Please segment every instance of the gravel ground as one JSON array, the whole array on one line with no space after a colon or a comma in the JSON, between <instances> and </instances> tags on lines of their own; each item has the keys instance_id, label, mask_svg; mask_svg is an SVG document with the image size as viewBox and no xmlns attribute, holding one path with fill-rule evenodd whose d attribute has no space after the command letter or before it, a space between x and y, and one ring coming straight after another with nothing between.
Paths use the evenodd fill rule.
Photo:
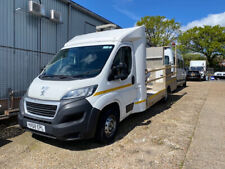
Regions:
<instances>
[{"instance_id":1,"label":"gravel ground","mask_svg":"<svg viewBox=\"0 0 225 169\"><path fill-rule=\"evenodd\" d=\"M22 169L31 168L80 168L132 168L172 168L182 168L187 151L190 145L195 128L198 121L200 111L206 100L211 83L217 83L215 82L188 82L186 88L179 88L172 96L170 101L166 103L158 103L147 111L145 112L133 115L124 120L120 125L118 135L114 144L104 146L97 143L93 140L70 142L62 142L41 137L34 136L29 132L25 132L15 123L15 119L10 121L0 122L0 168L24 168Z\"/></svg>"}]
</instances>

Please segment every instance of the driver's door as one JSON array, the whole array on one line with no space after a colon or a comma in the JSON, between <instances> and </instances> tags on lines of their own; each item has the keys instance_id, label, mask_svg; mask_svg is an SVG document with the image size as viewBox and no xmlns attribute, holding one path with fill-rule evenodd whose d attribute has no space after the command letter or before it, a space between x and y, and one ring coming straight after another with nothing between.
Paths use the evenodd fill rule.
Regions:
<instances>
[{"instance_id":1,"label":"driver's door","mask_svg":"<svg viewBox=\"0 0 225 169\"><path fill-rule=\"evenodd\" d=\"M124 113L121 114L122 118L127 116L131 113L132 113L134 105L134 102L137 96L136 85L136 76L135 61L134 56L133 49L132 45L124 45L120 47L115 56L114 60L112 64L112 69L116 67L119 67L119 65L125 65L125 67L121 69L125 69L123 70L117 70L119 71L115 74L120 77L120 73L122 73L126 72L126 75L121 76L124 78L116 79L109 82L113 84L122 88L118 90L118 91L121 98L120 103L121 101L122 108Z\"/></svg>"}]
</instances>

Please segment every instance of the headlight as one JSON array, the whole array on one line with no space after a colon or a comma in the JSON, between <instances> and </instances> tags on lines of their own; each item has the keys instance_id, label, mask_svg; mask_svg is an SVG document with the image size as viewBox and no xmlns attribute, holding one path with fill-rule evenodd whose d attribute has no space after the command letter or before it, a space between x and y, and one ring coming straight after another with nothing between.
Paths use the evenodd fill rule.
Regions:
<instances>
[{"instance_id":1,"label":"headlight","mask_svg":"<svg viewBox=\"0 0 225 169\"><path fill-rule=\"evenodd\" d=\"M97 85L92 85L94 86L90 86L83 88L77 89L70 91L65 95L61 98L63 99L72 99L81 98L85 98L92 95L95 91L97 89Z\"/></svg>"}]
</instances>

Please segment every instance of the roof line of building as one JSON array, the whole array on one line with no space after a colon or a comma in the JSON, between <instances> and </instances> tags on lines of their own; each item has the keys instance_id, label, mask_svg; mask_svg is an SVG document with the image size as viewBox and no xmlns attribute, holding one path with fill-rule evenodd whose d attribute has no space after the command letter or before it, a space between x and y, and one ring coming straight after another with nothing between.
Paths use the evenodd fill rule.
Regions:
<instances>
[{"instance_id":1,"label":"roof line of building","mask_svg":"<svg viewBox=\"0 0 225 169\"><path fill-rule=\"evenodd\" d=\"M120 29L121 28L120 26L114 23L103 17L99 15L94 12L93 12L86 8L76 3L71 0L61 0L62 2L70 4L70 5L80 11L93 17L103 22L117 25Z\"/></svg>"}]
</instances>

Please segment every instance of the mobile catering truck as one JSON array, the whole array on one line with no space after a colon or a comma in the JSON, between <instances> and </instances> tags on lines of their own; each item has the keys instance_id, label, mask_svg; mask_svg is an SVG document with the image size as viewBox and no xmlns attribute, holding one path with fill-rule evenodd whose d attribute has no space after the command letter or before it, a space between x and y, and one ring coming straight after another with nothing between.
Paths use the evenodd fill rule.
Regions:
<instances>
[{"instance_id":1,"label":"mobile catering truck","mask_svg":"<svg viewBox=\"0 0 225 169\"><path fill-rule=\"evenodd\" d=\"M93 33L77 36L65 44L65 45L45 68L38 77L35 78L29 87L27 92L20 102L20 111L18 118L20 126L36 134L52 138L63 140L75 140L96 137L100 141L106 143L112 141L115 137L119 122L123 120L128 116L134 113L142 112L160 100L168 97L168 84L172 79L171 66L163 64L163 62L159 62L151 67L146 67L146 47L145 26L132 28L111 30ZM158 71L160 71L160 77L156 76Z\"/></svg>"}]
</instances>

